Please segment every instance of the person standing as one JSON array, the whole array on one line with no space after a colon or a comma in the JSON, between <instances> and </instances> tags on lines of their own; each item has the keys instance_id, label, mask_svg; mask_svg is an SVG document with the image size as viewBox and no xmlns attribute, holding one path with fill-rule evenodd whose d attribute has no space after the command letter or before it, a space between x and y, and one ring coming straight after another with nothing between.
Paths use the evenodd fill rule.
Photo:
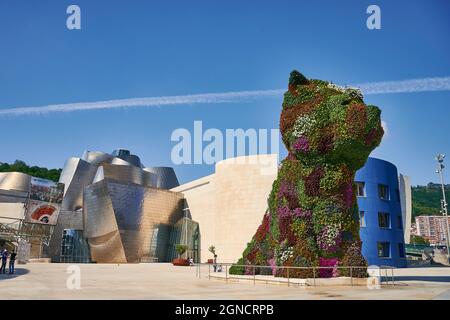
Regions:
<instances>
[{"instance_id":1,"label":"person standing","mask_svg":"<svg viewBox=\"0 0 450 320\"><path fill-rule=\"evenodd\" d=\"M217 272L217 254L214 254L214 258L213 263L214 272Z\"/></svg>"},{"instance_id":2,"label":"person standing","mask_svg":"<svg viewBox=\"0 0 450 320\"><path fill-rule=\"evenodd\" d=\"M14 274L15 261L17 253L15 253L15 249L14 251L13 249L10 255L9 266L9 274Z\"/></svg>"},{"instance_id":3,"label":"person standing","mask_svg":"<svg viewBox=\"0 0 450 320\"><path fill-rule=\"evenodd\" d=\"M5 248L1 254L1 258L2 262L0 270L0 274L1 273L5 274L6 272L6 265L8 256L8 252Z\"/></svg>"}]
</instances>

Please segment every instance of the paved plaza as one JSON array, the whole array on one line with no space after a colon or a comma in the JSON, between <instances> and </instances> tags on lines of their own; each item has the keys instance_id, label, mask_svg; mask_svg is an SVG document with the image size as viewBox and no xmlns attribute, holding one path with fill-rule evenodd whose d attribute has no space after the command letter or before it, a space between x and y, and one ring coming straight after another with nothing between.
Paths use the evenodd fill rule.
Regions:
<instances>
[{"instance_id":1,"label":"paved plaza","mask_svg":"<svg viewBox=\"0 0 450 320\"><path fill-rule=\"evenodd\" d=\"M201 276L197 277L196 267L175 267L167 263L153 264L78 264L81 276L80 289L68 289L67 283L68 277L72 275L67 273L68 267L73 266L68 264L37 264L17 265L17 273L13 275L0 275L0 295L5 299L43 299L47 300L58 299L315 299L450 299L450 268L419 268L395 269L395 285L371 290L366 287L302 287L271 284L235 283L227 283L222 280L208 280L208 267L202 267Z\"/></svg>"}]
</instances>

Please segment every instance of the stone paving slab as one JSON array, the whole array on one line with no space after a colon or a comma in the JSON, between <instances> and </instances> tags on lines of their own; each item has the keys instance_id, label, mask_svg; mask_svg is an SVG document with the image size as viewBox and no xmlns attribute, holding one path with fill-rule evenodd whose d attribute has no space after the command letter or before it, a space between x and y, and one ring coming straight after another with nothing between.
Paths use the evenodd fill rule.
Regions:
<instances>
[{"instance_id":1,"label":"stone paving slab","mask_svg":"<svg viewBox=\"0 0 450 320\"><path fill-rule=\"evenodd\" d=\"M36 264L18 265L16 275L0 274L0 294L3 299L44 299L48 300L59 299L176 299L181 300L204 299L328 299L449 299L450 282L445 281L450 277L450 268L396 269L396 275L400 280L395 286L372 290L364 286L356 287L341 286L329 287L320 287L273 285L246 283L228 283L218 280L208 280L208 270L203 268L197 278L197 267L175 267L170 264L160 263L158 264L130 264L126 265L108 264L77 264L81 273L80 289L69 290L67 286L67 279L71 274L67 274L67 268L74 265L64 264Z\"/></svg>"}]
</instances>

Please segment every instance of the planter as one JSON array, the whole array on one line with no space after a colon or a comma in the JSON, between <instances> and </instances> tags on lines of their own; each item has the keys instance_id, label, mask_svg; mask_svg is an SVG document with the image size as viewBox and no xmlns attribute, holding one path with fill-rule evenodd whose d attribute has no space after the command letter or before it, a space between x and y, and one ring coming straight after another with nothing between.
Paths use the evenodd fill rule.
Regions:
<instances>
[{"instance_id":1,"label":"planter","mask_svg":"<svg viewBox=\"0 0 450 320\"><path fill-rule=\"evenodd\" d=\"M190 266L190 264L189 260L185 259L174 259L172 262L173 265L176 266Z\"/></svg>"}]
</instances>

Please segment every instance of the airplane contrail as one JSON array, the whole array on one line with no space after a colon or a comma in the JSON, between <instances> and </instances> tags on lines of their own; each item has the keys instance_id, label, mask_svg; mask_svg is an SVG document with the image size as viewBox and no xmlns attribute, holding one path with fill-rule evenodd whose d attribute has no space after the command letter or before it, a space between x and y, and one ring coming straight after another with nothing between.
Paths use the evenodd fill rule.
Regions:
<instances>
[{"instance_id":1,"label":"airplane contrail","mask_svg":"<svg viewBox=\"0 0 450 320\"><path fill-rule=\"evenodd\" d=\"M172 96L148 97L87 102L56 104L32 107L21 107L0 109L0 116L14 116L44 114L56 112L68 112L86 110L109 109L135 107L158 107L172 105L183 105L206 104L232 103L248 101L264 97L272 97L281 96L287 90L283 89L268 90L238 91L231 92L196 94ZM365 95L377 94L398 93L423 92L430 91L450 91L450 77L434 77L430 78L424 78L395 81L375 82L352 85L350 86L360 88Z\"/></svg>"}]
</instances>

